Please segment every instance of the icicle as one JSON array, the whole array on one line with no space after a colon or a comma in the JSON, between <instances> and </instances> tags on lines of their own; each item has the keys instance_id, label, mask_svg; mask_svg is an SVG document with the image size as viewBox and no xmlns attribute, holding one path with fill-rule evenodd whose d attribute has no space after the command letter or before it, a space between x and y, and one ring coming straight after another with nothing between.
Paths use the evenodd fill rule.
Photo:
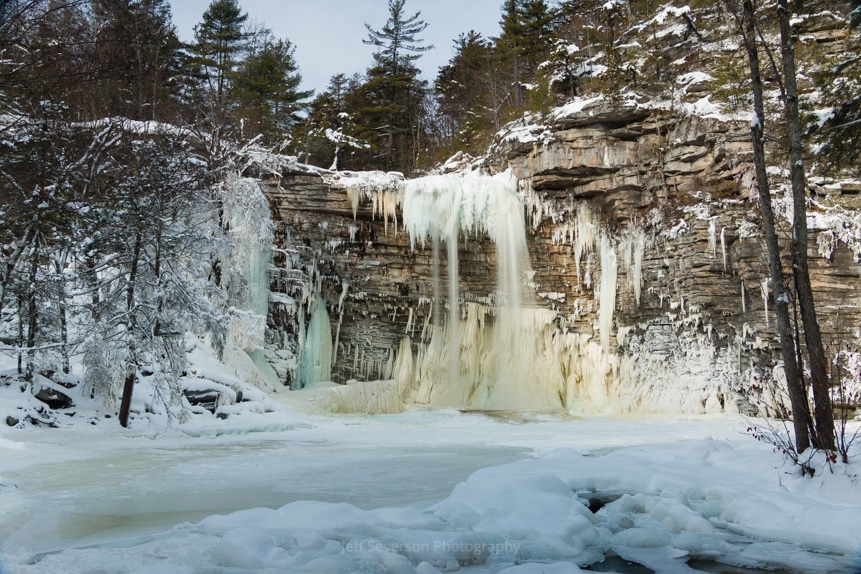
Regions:
<instances>
[{"instance_id":1,"label":"icicle","mask_svg":"<svg viewBox=\"0 0 861 574\"><path fill-rule=\"evenodd\" d=\"M593 222L592 212L587 205L581 204L578 208L576 216L576 233L574 243L575 270L579 285L580 278L581 260L583 255L590 253L594 250L595 238L595 226ZM586 283L588 289L591 278L588 278Z\"/></svg>"},{"instance_id":2,"label":"icicle","mask_svg":"<svg viewBox=\"0 0 861 574\"><path fill-rule=\"evenodd\" d=\"M414 378L414 365L411 341L409 337L403 337L400 342L397 354L392 369L390 376L396 380L400 384L406 385L412 382Z\"/></svg>"},{"instance_id":3,"label":"icicle","mask_svg":"<svg viewBox=\"0 0 861 574\"><path fill-rule=\"evenodd\" d=\"M460 324L459 313L459 288L458 229L450 229L447 239L448 297L449 306L447 323L448 337L448 385L456 388L460 388L460 341L459 328Z\"/></svg>"},{"instance_id":4,"label":"icicle","mask_svg":"<svg viewBox=\"0 0 861 574\"><path fill-rule=\"evenodd\" d=\"M354 353L353 366L352 370L354 371L352 372L357 372L359 367L359 361L360 349L359 345L356 345Z\"/></svg>"},{"instance_id":5,"label":"icicle","mask_svg":"<svg viewBox=\"0 0 861 574\"><path fill-rule=\"evenodd\" d=\"M414 309L410 306L408 313L408 319L405 331L406 334L411 335L414 325Z\"/></svg>"},{"instance_id":6,"label":"icicle","mask_svg":"<svg viewBox=\"0 0 861 574\"><path fill-rule=\"evenodd\" d=\"M708 236L709 249L712 255L712 259L716 259L716 217L712 217L709 221Z\"/></svg>"},{"instance_id":7,"label":"icicle","mask_svg":"<svg viewBox=\"0 0 861 574\"><path fill-rule=\"evenodd\" d=\"M433 261L432 268L433 297L430 314L433 322L433 332L432 337L436 336L441 330L441 285L440 270L439 247L439 236L435 230L432 235L432 257Z\"/></svg>"},{"instance_id":8,"label":"icicle","mask_svg":"<svg viewBox=\"0 0 861 574\"><path fill-rule=\"evenodd\" d=\"M765 311L765 318L767 328L769 325L768 302L769 294L769 290L768 286L771 279L766 278L761 281L761 293Z\"/></svg>"},{"instance_id":9,"label":"icicle","mask_svg":"<svg viewBox=\"0 0 861 574\"><path fill-rule=\"evenodd\" d=\"M617 276L617 256L609 238L603 233L600 240L601 256L601 271L599 305L599 329L601 342L605 352L609 352L609 342L612 326L615 303Z\"/></svg>"},{"instance_id":10,"label":"icicle","mask_svg":"<svg viewBox=\"0 0 861 574\"><path fill-rule=\"evenodd\" d=\"M342 285L342 292L339 298L338 307L339 316L338 321L333 348L332 367L337 360L337 356L339 347L339 340L344 314L344 308L343 304L349 287L349 283L343 280Z\"/></svg>"},{"instance_id":11,"label":"icicle","mask_svg":"<svg viewBox=\"0 0 861 574\"><path fill-rule=\"evenodd\" d=\"M727 255L725 234L726 228L722 227L720 235L721 248L722 252L723 269L724 273L727 271Z\"/></svg>"},{"instance_id":12,"label":"icicle","mask_svg":"<svg viewBox=\"0 0 861 574\"><path fill-rule=\"evenodd\" d=\"M432 304L430 309L425 319L422 329L420 340L425 343L429 341L433 334L432 329L431 321L434 314L434 308Z\"/></svg>"},{"instance_id":13,"label":"icicle","mask_svg":"<svg viewBox=\"0 0 861 574\"><path fill-rule=\"evenodd\" d=\"M642 266L645 247L645 231L638 226L635 230L634 241L634 260L633 277L635 297L638 307L640 303L642 287Z\"/></svg>"},{"instance_id":14,"label":"icicle","mask_svg":"<svg viewBox=\"0 0 861 574\"><path fill-rule=\"evenodd\" d=\"M343 306L349 287L349 283L346 281L342 281L342 291L338 301L338 307L339 313L343 313Z\"/></svg>"},{"instance_id":15,"label":"icicle","mask_svg":"<svg viewBox=\"0 0 861 574\"><path fill-rule=\"evenodd\" d=\"M584 284L587 289L591 289L592 283L592 274L591 270L592 262L591 257L587 257L586 263L586 267L584 275L584 281L583 279Z\"/></svg>"},{"instance_id":16,"label":"icicle","mask_svg":"<svg viewBox=\"0 0 861 574\"><path fill-rule=\"evenodd\" d=\"M741 282L741 294L742 312L745 313L747 312L746 308L746 304L745 285L743 279Z\"/></svg>"},{"instance_id":17,"label":"icicle","mask_svg":"<svg viewBox=\"0 0 861 574\"><path fill-rule=\"evenodd\" d=\"M645 234L640 226L632 222L631 226L627 230L620 244L620 250L623 254L622 259L622 264L626 273L628 286L634 294L637 305L639 305L640 301L642 286L642 263L645 246Z\"/></svg>"},{"instance_id":18,"label":"icicle","mask_svg":"<svg viewBox=\"0 0 861 574\"><path fill-rule=\"evenodd\" d=\"M354 220L355 221L357 216L357 212L362 192L359 188L351 187L347 187L346 191L351 207Z\"/></svg>"},{"instance_id":19,"label":"icicle","mask_svg":"<svg viewBox=\"0 0 861 574\"><path fill-rule=\"evenodd\" d=\"M388 234L389 219L393 222L393 226L395 230L395 235L397 235L397 206L399 202L398 193L390 190L382 190L372 192L372 215L375 219L378 215L383 217L384 223L384 231L387 236Z\"/></svg>"}]
</instances>

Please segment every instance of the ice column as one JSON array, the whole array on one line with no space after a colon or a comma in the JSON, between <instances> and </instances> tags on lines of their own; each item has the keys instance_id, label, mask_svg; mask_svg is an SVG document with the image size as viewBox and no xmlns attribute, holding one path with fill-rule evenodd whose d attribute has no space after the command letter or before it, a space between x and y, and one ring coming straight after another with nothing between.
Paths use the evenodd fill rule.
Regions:
<instances>
[{"instance_id":1,"label":"ice column","mask_svg":"<svg viewBox=\"0 0 861 574\"><path fill-rule=\"evenodd\" d=\"M269 300L269 272L273 239L273 226L268 204L257 180L232 176L225 181L223 199L224 219L228 222L231 235L235 246L230 258L226 262L233 272L241 274L247 286L247 302L250 310L234 310L230 320L229 337L250 356L260 378L257 382L265 386L277 385L278 377L263 356L262 347L264 342Z\"/></svg>"},{"instance_id":2,"label":"ice column","mask_svg":"<svg viewBox=\"0 0 861 574\"><path fill-rule=\"evenodd\" d=\"M709 221L708 235L709 249L712 255L712 259L716 259L716 217L712 217Z\"/></svg>"},{"instance_id":3,"label":"ice column","mask_svg":"<svg viewBox=\"0 0 861 574\"><path fill-rule=\"evenodd\" d=\"M598 294L599 304L599 329L601 342L605 352L609 352L609 341L611 333L615 303L618 266L615 250L607 234L602 234L600 238L600 246L601 268L600 286Z\"/></svg>"},{"instance_id":4,"label":"ice column","mask_svg":"<svg viewBox=\"0 0 861 574\"><path fill-rule=\"evenodd\" d=\"M317 295L312 303L312 309L300 360L299 371L299 388L303 388L316 382L327 381L331 380L331 370L333 354L333 346L331 326L325 302L321 295Z\"/></svg>"},{"instance_id":5,"label":"ice column","mask_svg":"<svg viewBox=\"0 0 861 574\"><path fill-rule=\"evenodd\" d=\"M544 382L532 380L527 369L528 352L521 340L528 332L525 323L523 283L525 273L529 271L528 252L526 241L523 207L517 196L500 186L495 190L493 199L495 220L492 224L491 235L497 250L497 301L495 333L496 337L496 391L485 404L489 408L528 408L534 405L536 395L533 391L533 386Z\"/></svg>"},{"instance_id":6,"label":"ice column","mask_svg":"<svg viewBox=\"0 0 861 574\"><path fill-rule=\"evenodd\" d=\"M593 251L595 243L595 236L596 226L593 221L592 212L590 208L585 204L581 204L578 208L576 215L576 232L574 248L575 265L576 275L579 283L581 276L581 262L583 255ZM589 280L586 281L588 287Z\"/></svg>"}]
</instances>

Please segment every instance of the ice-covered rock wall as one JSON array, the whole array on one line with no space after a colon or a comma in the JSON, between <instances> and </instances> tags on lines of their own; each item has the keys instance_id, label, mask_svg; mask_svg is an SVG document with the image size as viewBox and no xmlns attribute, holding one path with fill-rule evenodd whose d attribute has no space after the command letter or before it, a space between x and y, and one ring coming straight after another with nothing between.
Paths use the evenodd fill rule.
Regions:
<instances>
[{"instance_id":1,"label":"ice-covered rock wall","mask_svg":"<svg viewBox=\"0 0 861 574\"><path fill-rule=\"evenodd\" d=\"M302 340L306 319L300 309L320 293L329 311L333 341L332 378L337 382L395 379L396 383L357 386L342 408L387 412L412 404L436 404L475 408L560 408L573 412L640 411L689 412L780 409L762 390L780 369L767 290L761 288L768 275L754 194L747 124L596 102L558 111L549 126L523 126L500 138L482 168L496 177L438 176L407 182L398 174L347 174L299 169L268 180L277 238L269 339L273 345ZM860 186L814 181L811 263L823 332L829 343L856 339L861 321L861 283L857 235L850 233L857 221ZM487 189L509 177L503 187L524 215L529 264L522 266L520 305L505 304L504 241L512 231L500 232L498 207L486 211ZM779 188L782 172L775 167L772 174Z\"/></svg>"}]
</instances>

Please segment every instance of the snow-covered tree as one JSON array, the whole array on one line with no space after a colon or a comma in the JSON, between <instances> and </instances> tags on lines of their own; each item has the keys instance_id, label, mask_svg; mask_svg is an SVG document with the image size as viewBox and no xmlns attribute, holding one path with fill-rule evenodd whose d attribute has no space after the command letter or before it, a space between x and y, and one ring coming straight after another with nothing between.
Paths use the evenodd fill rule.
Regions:
<instances>
[{"instance_id":1,"label":"snow-covered tree","mask_svg":"<svg viewBox=\"0 0 861 574\"><path fill-rule=\"evenodd\" d=\"M85 380L90 389L111 404L121 394L120 423L127 426L134 385L143 371L155 375L156 387L166 404L176 406L179 402L178 378L185 367L183 336L197 323L219 332L220 318L205 290L211 288L203 281L210 259L212 223L216 212L199 187L203 178L199 162L181 137L171 132L143 135L124 132L113 150L113 157L123 159L102 171L92 199L97 208L90 264L86 266L93 295L88 337L84 344Z\"/></svg>"}]
</instances>

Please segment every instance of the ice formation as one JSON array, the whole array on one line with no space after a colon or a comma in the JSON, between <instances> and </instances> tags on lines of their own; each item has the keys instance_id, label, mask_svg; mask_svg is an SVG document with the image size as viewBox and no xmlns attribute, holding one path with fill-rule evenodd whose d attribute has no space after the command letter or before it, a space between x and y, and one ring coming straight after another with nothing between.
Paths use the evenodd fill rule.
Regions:
<instances>
[{"instance_id":1,"label":"ice formation","mask_svg":"<svg viewBox=\"0 0 861 574\"><path fill-rule=\"evenodd\" d=\"M371 381L375 376L392 380L332 387L326 401L337 411L398 412L414 404L485 410L564 410L576 414L631 411L716 412L731 408L722 385L707 383L703 377L719 363L726 372L738 371L738 350L715 352L710 325L704 323L696 305L689 303L678 279L664 278L675 285L675 296L662 291L657 296L671 300L666 317L686 334L678 339L679 353L638 355L648 337L666 337L658 328L644 334L641 326L625 326L616 321L617 302L640 306L642 297L645 249L660 250L660 243L687 230L684 218L670 231L649 220L652 233L647 235L642 221L632 220L618 232L604 225L599 210L588 201L567 202L541 196L506 172L491 176L470 172L405 180L399 174L357 175L339 183L353 186L378 218L400 219L398 227L409 235L411 249L425 251L431 258L433 292L410 306L402 339L393 345L387 359L367 361L361 347L349 348L356 376ZM525 230L527 211L533 228L549 222L552 244L570 254L577 280L568 293L544 293L530 265ZM485 236L493 241L496 282L488 297L461 294L459 249L474 236ZM713 259L717 259L717 219L710 218L708 235ZM573 298L574 313L563 317L552 302ZM721 228L721 250L726 262L726 237ZM552 304L541 307L533 298L536 294ZM581 318L595 316L591 331ZM685 261L679 260L679 271L684 271Z\"/></svg>"},{"instance_id":2,"label":"ice formation","mask_svg":"<svg viewBox=\"0 0 861 574\"><path fill-rule=\"evenodd\" d=\"M524 305L523 284L529 274L523 206L516 194L518 184L509 172L490 177L476 174L425 177L405 182L402 189L404 226L410 235L412 246L424 245L430 240L434 247L434 267L435 299L441 298L438 242L445 242L448 274L446 278L448 311L443 325L439 304L435 305L433 329L429 339L423 337L418 346L415 399L443 406L465 406L479 408L522 408L526 406L547 406L543 400L538 404L531 400L534 395L522 348ZM461 235L468 235L486 232L494 242L497 252L497 277L493 306L471 302L461 305L459 290L458 242ZM485 325L492 314L492 327L486 331Z\"/></svg>"},{"instance_id":3,"label":"ice formation","mask_svg":"<svg viewBox=\"0 0 861 574\"><path fill-rule=\"evenodd\" d=\"M299 389L319 382L331 380L331 369L333 358L333 345L331 325L324 299L318 295L311 303L312 308L300 359L299 374Z\"/></svg>"},{"instance_id":4,"label":"ice formation","mask_svg":"<svg viewBox=\"0 0 861 574\"><path fill-rule=\"evenodd\" d=\"M610 351L610 338L615 307L616 290L618 266L616 254L608 236L602 234L600 241L601 263L601 271L600 288L596 294L599 300L599 329L602 347L606 351Z\"/></svg>"},{"instance_id":5,"label":"ice formation","mask_svg":"<svg viewBox=\"0 0 861 574\"><path fill-rule=\"evenodd\" d=\"M712 217L709 219L708 236L709 250L711 253L712 260L716 258L716 217Z\"/></svg>"},{"instance_id":6,"label":"ice formation","mask_svg":"<svg viewBox=\"0 0 861 574\"><path fill-rule=\"evenodd\" d=\"M480 409L564 409L580 412L593 412L615 408L614 381L632 377L633 362L618 359L610 347L619 268L627 274L627 286L640 304L643 256L646 240L642 227L633 222L620 238L602 230L597 216L587 204L578 205L572 222L558 225L553 241L573 247L577 274L587 288L591 288L593 270L598 266L601 280L594 293L601 317L595 329L601 338L559 330L557 312L537 306L532 299L534 283L527 249L524 207L517 181L510 172L489 176L474 172L458 175L437 175L399 182L396 196L390 179L379 182L381 190L361 177L348 183L372 203L373 213L396 221L396 211L392 207L395 196L400 207L402 227L409 235L412 248L432 250L433 300L417 302L432 305L422 325L417 324L411 307L404 336L387 371L395 380L360 392L349 386L329 399L341 410L350 410L373 394L373 404L362 410L393 413L407 403ZM476 235L487 235L496 249L496 285L489 299L465 300L460 295L458 245ZM552 217L552 208L535 199L533 218ZM357 353L354 367L360 368L364 361ZM440 273L444 257L446 274Z\"/></svg>"},{"instance_id":7,"label":"ice formation","mask_svg":"<svg viewBox=\"0 0 861 574\"><path fill-rule=\"evenodd\" d=\"M257 180L232 176L224 184L223 204L224 220L231 232L234 247L224 263L226 268L238 270L245 284L246 293L241 307L234 306L230 308L227 338L233 348L226 349L226 354L244 363L249 358L240 356L242 350L253 362L255 383L262 388L271 390L276 387L278 380L276 373L263 356L263 346L269 303L269 271L271 264L273 237L273 228L268 205Z\"/></svg>"}]
</instances>

